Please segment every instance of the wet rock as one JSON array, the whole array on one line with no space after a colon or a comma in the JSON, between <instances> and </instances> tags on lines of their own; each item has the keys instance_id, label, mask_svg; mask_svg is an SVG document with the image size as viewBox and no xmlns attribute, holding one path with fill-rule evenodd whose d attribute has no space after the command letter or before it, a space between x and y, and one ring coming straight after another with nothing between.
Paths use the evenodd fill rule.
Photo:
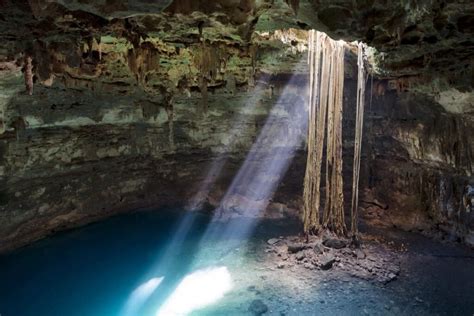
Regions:
<instances>
[{"instance_id":1,"label":"wet rock","mask_svg":"<svg viewBox=\"0 0 474 316\"><path fill-rule=\"evenodd\" d=\"M350 249L348 248L344 248L341 250L341 254L345 255L349 255L353 253L354 252Z\"/></svg>"},{"instance_id":2,"label":"wet rock","mask_svg":"<svg viewBox=\"0 0 474 316\"><path fill-rule=\"evenodd\" d=\"M323 251L323 246L320 244L316 244L313 248L314 253L318 255L321 254L323 254L324 250Z\"/></svg>"},{"instance_id":3,"label":"wet rock","mask_svg":"<svg viewBox=\"0 0 474 316\"><path fill-rule=\"evenodd\" d=\"M304 259L305 257L305 253L302 251L298 251L300 252L296 253L296 257L295 255L296 260L300 261Z\"/></svg>"},{"instance_id":4,"label":"wet rock","mask_svg":"<svg viewBox=\"0 0 474 316\"><path fill-rule=\"evenodd\" d=\"M338 239L334 238L329 238L323 241L323 245L330 248L339 249L345 248L347 245L347 243L343 240Z\"/></svg>"},{"instance_id":5,"label":"wet rock","mask_svg":"<svg viewBox=\"0 0 474 316\"><path fill-rule=\"evenodd\" d=\"M305 245L301 243L290 243L292 244L288 244L288 252L291 253L296 253L302 251L304 248L305 250Z\"/></svg>"},{"instance_id":6,"label":"wet rock","mask_svg":"<svg viewBox=\"0 0 474 316\"><path fill-rule=\"evenodd\" d=\"M332 268L335 261L336 261L334 256L328 255L322 258L320 262L320 268L323 270L328 270Z\"/></svg>"},{"instance_id":7,"label":"wet rock","mask_svg":"<svg viewBox=\"0 0 474 316\"><path fill-rule=\"evenodd\" d=\"M265 304L264 304L262 300L258 299L252 301L248 309L249 312L256 316L261 315L262 315L268 311L268 306Z\"/></svg>"},{"instance_id":8,"label":"wet rock","mask_svg":"<svg viewBox=\"0 0 474 316\"><path fill-rule=\"evenodd\" d=\"M312 270L316 267L314 265L308 262L309 263L305 263L304 266L306 269Z\"/></svg>"},{"instance_id":9,"label":"wet rock","mask_svg":"<svg viewBox=\"0 0 474 316\"><path fill-rule=\"evenodd\" d=\"M395 280L397 277L397 275L393 273L389 273L388 276L389 281Z\"/></svg>"},{"instance_id":10,"label":"wet rock","mask_svg":"<svg viewBox=\"0 0 474 316\"><path fill-rule=\"evenodd\" d=\"M281 240L277 238L276 238L272 238L270 239L266 242L270 245L274 245L276 244Z\"/></svg>"},{"instance_id":11,"label":"wet rock","mask_svg":"<svg viewBox=\"0 0 474 316\"><path fill-rule=\"evenodd\" d=\"M354 251L354 255L357 259L362 260L360 259L365 259L366 257L366 255L364 251L360 249L357 249Z\"/></svg>"},{"instance_id":12,"label":"wet rock","mask_svg":"<svg viewBox=\"0 0 474 316\"><path fill-rule=\"evenodd\" d=\"M273 246L276 250L278 254L283 255L283 254L287 255L288 253L288 246L286 244L282 243L279 243Z\"/></svg>"}]
</instances>

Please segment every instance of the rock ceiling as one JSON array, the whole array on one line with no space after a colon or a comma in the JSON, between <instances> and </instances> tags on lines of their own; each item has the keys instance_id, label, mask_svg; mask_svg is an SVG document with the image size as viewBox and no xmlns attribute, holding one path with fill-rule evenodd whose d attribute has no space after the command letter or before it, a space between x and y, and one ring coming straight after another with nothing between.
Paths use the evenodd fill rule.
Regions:
<instances>
[{"instance_id":1,"label":"rock ceiling","mask_svg":"<svg viewBox=\"0 0 474 316\"><path fill-rule=\"evenodd\" d=\"M455 87L462 91L471 90L473 78L474 32L474 1L412 0L396 1L374 0L357 1L341 0L214 0L133 0L0 0L0 39L2 43L0 50L0 59L4 61L11 60L20 53L37 54L41 51L61 51L71 69L80 62L76 52L98 44L104 36L116 39L116 43L128 44L138 49L144 40L168 44L156 49L159 54L170 54L170 44L178 50L202 41L209 44L220 43L238 48L249 47L258 42L260 33L284 29L316 29L327 32L330 36L347 40L361 40L376 49L375 58L379 75L387 77L403 77L409 80L423 80L431 84L434 77L443 79L441 84ZM48 70L43 66L38 77L44 80L49 78ZM44 57L42 61L48 63L50 57Z\"/></svg>"}]
</instances>

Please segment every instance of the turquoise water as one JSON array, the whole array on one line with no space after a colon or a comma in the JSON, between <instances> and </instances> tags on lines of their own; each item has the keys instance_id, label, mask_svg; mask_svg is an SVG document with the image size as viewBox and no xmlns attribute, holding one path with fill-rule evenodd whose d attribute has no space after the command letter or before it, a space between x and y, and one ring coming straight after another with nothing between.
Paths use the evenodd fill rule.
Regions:
<instances>
[{"instance_id":1,"label":"turquoise water","mask_svg":"<svg viewBox=\"0 0 474 316\"><path fill-rule=\"evenodd\" d=\"M285 220L234 219L226 223L211 222L211 216L201 213L185 213L174 210L161 210L136 213L120 216L75 230L61 233L0 257L0 315L5 316L58 316L199 315L253 315L249 307L254 300L261 300L268 309L266 315L474 315L474 267L473 252L467 249L435 243L418 235L382 232L388 237L410 245L407 254L401 255L402 271L397 280L384 286L330 271L310 271L298 265L288 269L278 269L265 252L267 239L285 234L292 235L301 231L298 223Z\"/></svg>"},{"instance_id":2,"label":"turquoise water","mask_svg":"<svg viewBox=\"0 0 474 316\"><path fill-rule=\"evenodd\" d=\"M175 211L141 212L117 217L79 229L62 233L11 253L0 257L0 312L1 316L56 315L127 315L126 304L134 290L153 278L164 277L157 291L139 308L134 308L127 314L154 315L185 276L201 269L227 267L220 261L219 256L228 256L230 252L238 249L247 238L236 233L228 234L224 243L217 238L225 233L228 227L224 223L208 225L212 217L198 212L187 214ZM261 233L261 228L256 227L257 239L265 238L272 232ZM248 225L249 220L237 223L237 227ZM213 244L210 255L208 245ZM238 263L234 258L230 265ZM204 236L206 245L201 245ZM204 289L210 284L201 284ZM278 223L272 227L278 230Z\"/></svg>"}]
</instances>

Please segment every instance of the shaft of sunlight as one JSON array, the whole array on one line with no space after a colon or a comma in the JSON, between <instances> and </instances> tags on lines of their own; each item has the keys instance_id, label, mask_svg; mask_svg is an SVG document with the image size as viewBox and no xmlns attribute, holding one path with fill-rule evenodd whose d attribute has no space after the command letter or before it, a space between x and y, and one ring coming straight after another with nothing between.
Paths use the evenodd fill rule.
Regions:
<instances>
[{"instance_id":1,"label":"shaft of sunlight","mask_svg":"<svg viewBox=\"0 0 474 316\"><path fill-rule=\"evenodd\" d=\"M249 123L253 118L255 108L264 93L264 87L260 84L255 87L255 93L250 94L249 98L245 103L242 109L241 108L232 121L232 127L220 138L220 143L225 146L225 150L221 150L213 160L209 168L203 181L199 185L197 189L197 193L191 198L186 207L186 209L192 211L201 209L205 200L209 195L212 190L215 183L227 161L227 152L231 151L239 140L245 130L245 125Z\"/></svg>"},{"instance_id":2,"label":"shaft of sunlight","mask_svg":"<svg viewBox=\"0 0 474 316\"><path fill-rule=\"evenodd\" d=\"M250 94L244 105L235 116L232 122L232 126L221 139L221 143L225 146L226 150L219 151L208 169L205 177L196 191L198 192L189 201L185 210L194 211L200 209L208 196L227 161L226 151L234 147L245 130L245 125L249 124L250 121L255 119L255 109L258 103L265 91L265 87L259 83L255 89L256 92ZM165 272L170 268L177 255L177 250L181 249L193 225L195 224L196 216L193 212L188 212L179 223L175 231L171 240L150 270L152 275L159 271ZM132 306L136 306L133 308L139 308L144 305L151 295L143 296L139 301L136 296L134 291L128 298L126 310ZM139 302L141 304L135 303L131 302Z\"/></svg>"},{"instance_id":3,"label":"shaft of sunlight","mask_svg":"<svg viewBox=\"0 0 474 316\"><path fill-rule=\"evenodd\" d=\"M223 217L235 212L246 217L259 217L269 204L278 186L285 175L287 170L297 151L301 146L305 137L308 123L305 97L298 92L307 90L299 88L296 76L292 76L280 97L272 109L257 139L254 143L245 160L223 198L218 209L214 215L216 219ZM244 225L229 225L223 233L219 232L221 238L231 237L244 238L250 234L259 220L255 219Z\"/></svg>"}]
</instances>

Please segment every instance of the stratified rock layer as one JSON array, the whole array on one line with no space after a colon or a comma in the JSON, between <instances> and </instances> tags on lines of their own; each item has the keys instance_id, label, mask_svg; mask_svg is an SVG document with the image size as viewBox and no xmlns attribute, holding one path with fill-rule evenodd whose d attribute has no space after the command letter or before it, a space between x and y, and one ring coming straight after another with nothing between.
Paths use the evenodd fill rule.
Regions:
<instances>
[{"instance_id":1,"label":"stratified rock layer","mask_svg":"<svg viewBox=\"0 0 474 316\"><path fill-rule=\"evenodd\" d=\"M472 21L474 14L472 3L435 1L406 4L402 2L304 1L106 1L84 1L2 0L0 4L0 202L0 250L11 248L61 229L136 208L169 205L225 209L242 216L251 208L251 216L295 216L299 212L305 160L305 114L307 76L306 29L314 27L338 38L363 40L375 48L368 51L375 78L368 81L362 165L362 215L373 224L394 225L405 229L442 232L443 236L474 244L474 186L472 158L474 138L470 137L474 128L472 93ZM355 102L355 60L349 52L346 57L346 87L344 103L344 171L347 195L350 191ZM22 70L32 59L34 86L30 96ZM290 157L292 162L284 176L275 177L271 168L286 163ZM235 185L233 180L243 166L251 170L249 179ZM275 196L248 191L255 187L275 187ZM256 166L268 166L257 177ZM256 212L265 207L268 213Z\"/></svg>"}]
</instances>

